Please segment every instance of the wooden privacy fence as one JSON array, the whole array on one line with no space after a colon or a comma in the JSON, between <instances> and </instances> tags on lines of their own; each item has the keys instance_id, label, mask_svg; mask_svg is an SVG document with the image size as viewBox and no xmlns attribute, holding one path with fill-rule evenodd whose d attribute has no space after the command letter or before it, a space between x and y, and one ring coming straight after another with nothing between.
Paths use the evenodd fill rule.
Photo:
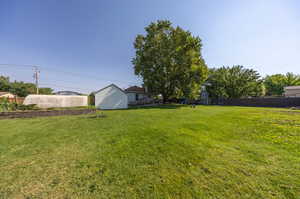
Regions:
<instances>
[{"instance_id":1,"label":"wooden privacy fence","mask_svg":"<svg viewBox=\"0 0 300 199\"><path fill-rule=\"evenodd\" d=\"M10 103L24 104L23 103L25 98L23 97L16 97L14 98L7 98Z\"/></svg>"},{"instance_id":2,"label":"wooden privacy fence","mask_svg":"<svg viewBox=\"0 0 300 199\"><path fill-rule=\"evenodd\" d=\"M233 99L227 99L223 101L220 105L240 106L244 106L261 107L300 107L300 97L292 97L288 98L284 97L273 97L269 98L253 98Z\"/></svg>"}]
</instances>

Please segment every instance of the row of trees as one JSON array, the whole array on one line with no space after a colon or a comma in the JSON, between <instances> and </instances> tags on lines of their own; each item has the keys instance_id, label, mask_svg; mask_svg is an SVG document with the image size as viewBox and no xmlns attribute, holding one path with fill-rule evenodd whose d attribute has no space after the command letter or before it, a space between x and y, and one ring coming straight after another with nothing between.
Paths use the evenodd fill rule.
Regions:
<instances>
[{"instance_id":1,"label":"row of trees","mask_svg":"<svg viewBox=\"0 0 300 199\"><path fill-rule=\"evenodd\" d=\"M284 74L286 75L282 74L269 75L264 79L264 83L266 90L266 95L271 95L269 96L276 95L282 95L284 91L284 87L289 86L295 86L300 85L300 75L297 75L290 72L291 73Z\"/></svg>"},{"instance_id":2,"label":"row of trees","mask_svg":"<svg viewBox=\"0 0 300 199\"><path fill-rule=\"evenodd\" d=\"M36 88L35 84L31 83L27 83L20 81L10 81L9 77L1 76L0 77L0 91L3 92L10 92L20 97L24 97L30 94L32 94L36 93ZM42 94L52 94L53 90L54 89L48 88L39 88L39 93Z\"/></svg>"},{"instance_id":3,"label":"row of trees","mask_svg":"<svg viewBox=\"0 0 300 199\"><path fill-rule=\"evenodd\" d=\"M300 76L292 73L288 73L285 75L281 74L269 75L262 79L258 72L252 69L248 69L241 66L234 66L232 67L223 67L216 69L211 69L208 79L206 81L206 87L209 94L212 99L220 99L248 97L269 96L279 96L283 95L284 91L284 87L289 86L293 86L300 85Z\"/></svg>"},{"instance_id":4,"label":"row of trees","mask_svg":"<svg viewBox=\"0 0 300 199\"><path fill-rule=\"evenodd\" d=\"M205 84L211 98L215 99L238 98L252 96L275 95L282 95L284 91L283 88L286 86L300 85L300 76L292 73L271 75L262 78L258 72L252 69L248 69L241 66L225 67L209 69L208 68L201 54L202 44L201 39L192 35L189 31L186 31L179 27L173 27L170 21L158 21L151 23L145 30L147 35L138 35L134 43L136 55L132 61L134 68L135 74L141 77L149 92L155 95L162 95L164 101L168 101L171 98L181 98L194 99L198 98L201 85Z\"/></svg>"},{"instance_id":5,"label":"row of trees","mask_svg":"<svg viewBox=\"0 0 300 199\"><path fill-rule=\"evenodd\" d=\"M251 69L247 69L242 66L238 66L228 67L223 67L216 69L211 69L209 76L206 82L206 88L208 92L210 97L214 99L218 99L223 98L221 99L232 98L239 98L245 96L259 96L264 95L264 91L263 82L258 72Z\"/></svg>"}]
</instances>

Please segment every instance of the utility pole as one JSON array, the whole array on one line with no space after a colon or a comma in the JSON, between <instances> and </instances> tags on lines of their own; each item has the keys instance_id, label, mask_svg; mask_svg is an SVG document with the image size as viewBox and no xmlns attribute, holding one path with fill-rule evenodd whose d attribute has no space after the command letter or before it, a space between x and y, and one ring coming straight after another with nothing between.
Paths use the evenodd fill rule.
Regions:
<instances>
[{"instance_id":1,"label":"utility pole","mask_svg":"<svg viewBox=\"0 0 300 199\"><path fill-rule=\"evenodd\" d=\"M40 71L38 70L38 66L31 65L17 64L1 64L0 62L0 66L16 66L29 67L33 67L34 71L34 73L33 77L35 81L36 89L36 94L39 94L39 77Z\"/></svg>"},{"instance_id":2,"label":"utility pole","mask_svg":"<svg viewBox=\"0 0 300 199\"><path fill-rule=\"evenodd\" d=\"M39 94L39 75L40 71L39 71L37 66L33 66L34 68L34 76L36 88L36 94Z\"/></svg>"}]
</instances>

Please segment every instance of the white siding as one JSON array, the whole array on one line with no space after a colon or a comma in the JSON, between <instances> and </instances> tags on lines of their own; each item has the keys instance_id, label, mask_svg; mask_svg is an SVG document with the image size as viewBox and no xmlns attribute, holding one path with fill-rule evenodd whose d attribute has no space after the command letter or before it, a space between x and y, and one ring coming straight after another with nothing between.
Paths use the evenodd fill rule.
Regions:
<instances>
[{"instance_id":1,"label":"white siding","mask_svg":"<svg viewBox=\"0 0 300 199\"><path fill-rule=\"evenodd\" d=\"M128 102L131 103L136 103L137 102L136 97L137 94L138 96L138 100L142 100L148 97L144 94L136 93L131 92L133 93L127 93L128 98Z\"/></svg>"},{"instance_id":2,"label":"white siding","mask_svg":"<svg viewBox=\"0 0 300 199\"><path fill-rule=\"evenodd\" d=\"M284 95L287 97L300 97L300 86L289 86L291 87L286 87L284 88L285 92Z\"/></svg>"},{"instance_id":3,"label":"white siding","mask_svg":"<svg viewBox=\"0 0 300 199\"><path fill-rule=\"evenodd\" d=\"M128 99L128 101L129 103L136 102L136 93L127 93Z\"/></svg>"},{"instance_id":4,"label":"white siding","mask_svg":"<svg viewBox=\"0 0 300 199\"><path fill-rule=\"evenodd\" d=\"M128 102L127 95L114 85L112 85L96 93L95 94L95 104L96 108L101 109L127 109L128 107Z\"/></svg>"},{"instance_id":5,"label":"white siding","mask_svg":"<svg viewBox=\"0 0 300 199\"><path fill-rule=\"evenodd\" d=\"M147 98L148 97L144 94L139 94L139 98L138 96L139 100Z\"/></svg>"}]
</instances>

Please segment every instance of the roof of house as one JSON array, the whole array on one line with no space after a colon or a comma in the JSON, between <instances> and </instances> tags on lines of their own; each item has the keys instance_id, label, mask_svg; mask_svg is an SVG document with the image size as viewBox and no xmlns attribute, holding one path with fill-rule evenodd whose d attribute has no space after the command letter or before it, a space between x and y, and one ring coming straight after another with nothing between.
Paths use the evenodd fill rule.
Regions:
<instances>
[{"instance_id":1,"label":"roof of house","mask_svg":"<svg viewBox=\"0 0 300 199\"><path fill-rule=\"evenodd\" d=\"M114 84L111 84L97 91L93 92L95 94L100 92L106 89L107 88L112 87L112 86L118 89L122 92L125 93L124 90Z\"/></svg>"},{"instance_id":2,"label":"roof of house","mask_svg":"<svg viewBox=\"0 0 300 199\"><path fill-rule=\"evenodd\" d=\"M293 90L298 89L296 90L300 89L300 86L288 86L283 89L288 90Z\"/></svg>"},{"instance_id":3,"label":"roof of house","mask_svg":"<svg viewBox=\"0 0 300 199\"><path fill-rule=\"evenodd\" d=\"M145 88L140 87L136 86L132 86L126 89L125 90L126 93L145 93Z\"/></svg>"},{"instance_id":4,"label":"roof of house","mask_svg":"<svg viewBox=\"0 0 300 199\"><path fill-rule=\"evenodd\" d=\"M56 95L80 95L82 94L77 92L71 91L59 91L54 94Z\"/></svg>"},{"instance_id":5,"label":"roof of house","mask_svg":"<svg viewBox=\"0 0 300 199\"><path fill-rule=\"evenodd\" d=\"M3 95L7 94L11 94L14 95L12 93L8 92L0 92L0 96Z\"/></svg>"}]
</instances>

